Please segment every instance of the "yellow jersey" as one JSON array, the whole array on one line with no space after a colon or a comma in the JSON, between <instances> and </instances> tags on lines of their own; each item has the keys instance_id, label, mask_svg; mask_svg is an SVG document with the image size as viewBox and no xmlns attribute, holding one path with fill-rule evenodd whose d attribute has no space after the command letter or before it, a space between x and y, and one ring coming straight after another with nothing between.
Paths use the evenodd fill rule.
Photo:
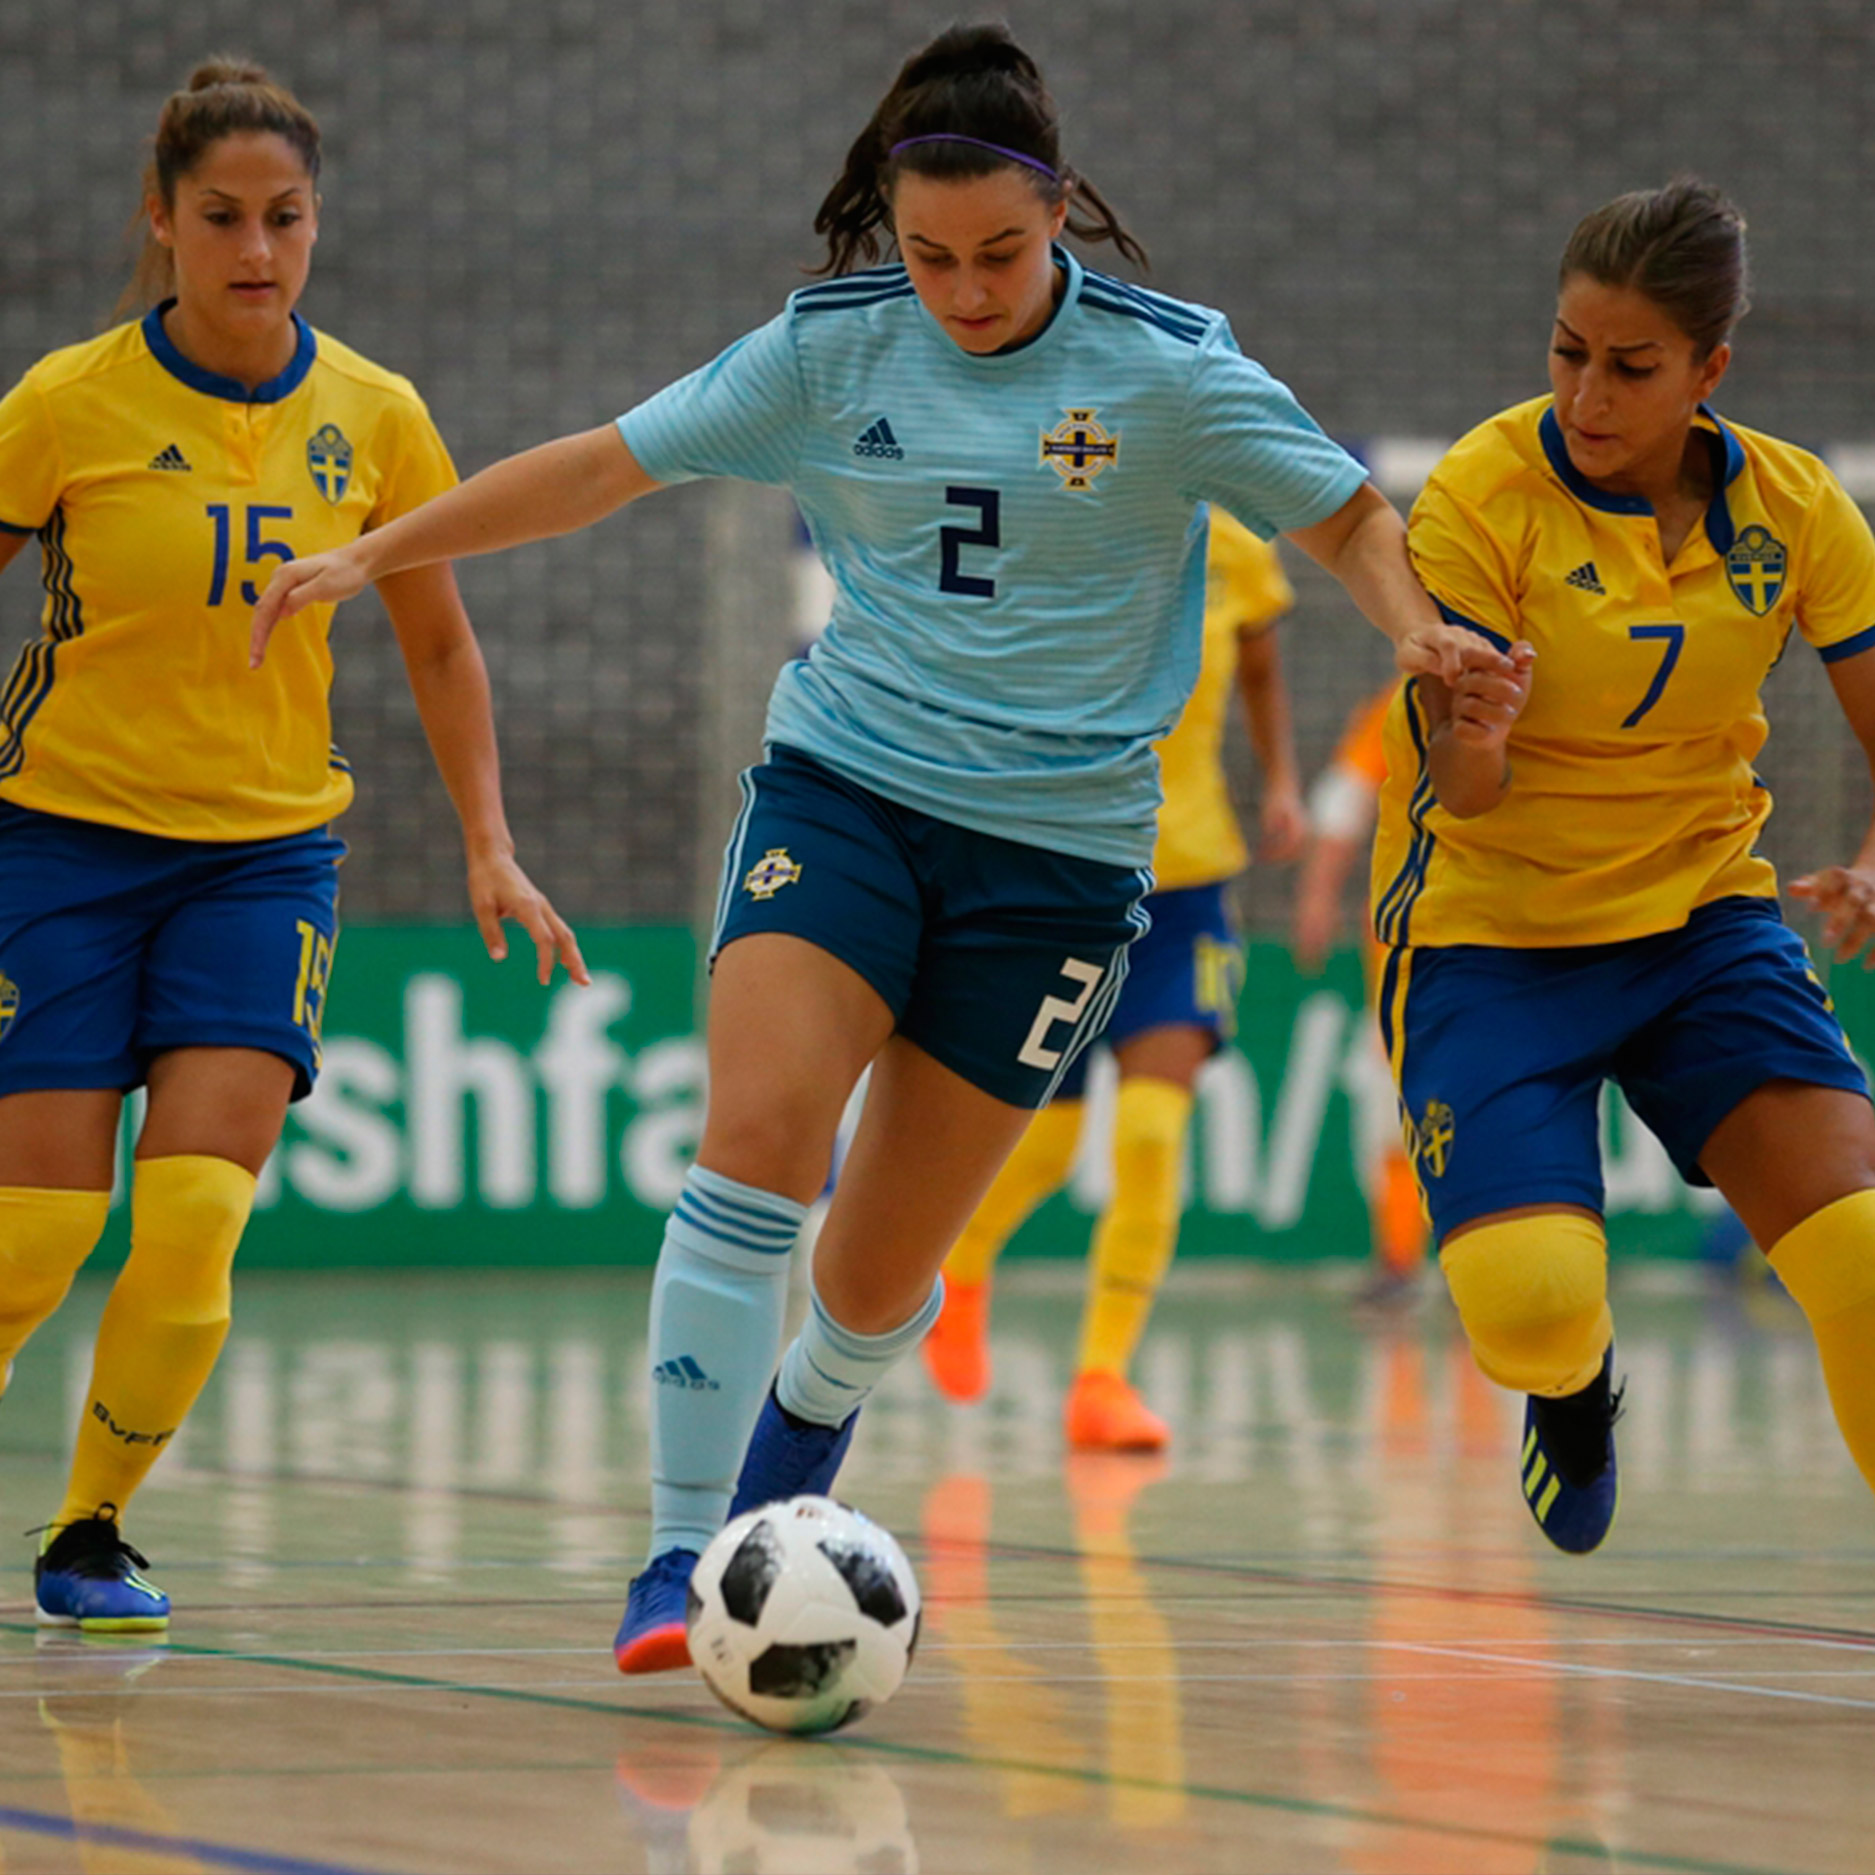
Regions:
<instances>
[{"instance_id":1,"label":"yellow jersey","mask_svg":"<svg viewBox=\"0 0 1875 1875\"><path fill-rule=\"evenodd\" d=\"M1772 802L1751 766L1768 733L1759 690L1794 627L1829 662L1875 649L1875 537L1839 483L1814 455L1701 412L1696 422L1714 461L1714 495L1669 566L1649 504L1600 490L1575 471L1547 397L1506 410L1462 439L1439 464L1411 513L1409 544L1416 571L1449 619L1478 627L1502 646L1523 638L1537 649L1529 699L1509 738L1510 790L1493 811L1460 821L1436 805L1425 761L1428 722L1414 682L1392 704L1373 882L1377 934L1388 944L1541 947L1622 941L1680 927L1695 909L1725 896L1775 896L1775 873L1754 848Z\"/></svg>"},{"instance_id":2,"label":"yellow jersey","mask_svg":"<svg viewBox=\"0 0 1875 1875\"><path fill-rule=\"evenodd\" d=\"M176 838L231 842L299 833L329 820L350 804L351 773L330 739L330 607L308 609L275 637L261 671L247 669L250 610L280 562L344 544L452 486L456 473L414 387L296 319L297 352L284 373L253 390L194 365L169 342L159 308L143 319L41 359L0 402L0 529L40 537L46 596L40 636L26 645L0 693L0 799L31 809Z\"/></svg>"},{"instance_id":3,"label":"yellow jersey","mask_svg":"<svg viewBox=\"0 0 1875 1875\"><path fill-rule=\"evenodd\" d=\"M1163 793L1153 865L1156 890L1175 890L1215 883L1233 876L1248 864L1249 855L1230 802L1221 749L1242 635L1268 629L1294 602L1294 593L1273 547L1215 505L1211 507L1201 665L1196 684L1174 729L1157 745Z\"/></svg>"}]
</instances>

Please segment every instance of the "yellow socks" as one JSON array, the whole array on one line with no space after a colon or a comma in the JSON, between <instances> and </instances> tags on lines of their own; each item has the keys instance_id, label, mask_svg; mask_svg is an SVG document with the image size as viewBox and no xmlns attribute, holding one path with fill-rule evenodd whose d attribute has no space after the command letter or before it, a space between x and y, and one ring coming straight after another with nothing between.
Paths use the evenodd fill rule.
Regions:
<instances>
[{"instance_id":1,"label":"yellow socks","mask_svg":"<svg viewBox=\"0 0 1875 1875\"><path fill-rule=\"evenodd\" d=\"M1580 1391L1595 1379L1614 1330L1606 1299L1607 1265L1605 1234L1598 1220L1572 1212L1542 1212L1468 1230L1446 1242L1439 1257L1479 1368L1496 1383L1516 1391L1557 1399Z\"/></svg>"},{"instance_id":2,"label":"yellow socks","mask_svg":"<svg viewBox=\"0 0 1875 1875\"><path fill-rule=\"evenodd\" d=\"M69 1290L74 1275L98 1243L109 1212L109 1192L43 1188L0 1188L0 1394L4 1393L12 1362L34 1330L55 1311Z\"/></svg>"},{"instance_id":3,"label":"yellow socks","mask_svg":"<svg viewBox=\"0 0 1875 1875\"><path fill-rule=\"evenodd\" d=\"M1148 1318L1175 1245L1179 1223L1184 1139L1193 1105L1192 1091L1172 1082L1139 1076L1121 1081L1114 1128L1114 1194L1095 1231L1077 1372L1102 1371L1124 1376Z\"/></svg>"},{"instance_id":4,"label":"yellow socks","mask_svg":"<svg viewBox=\"0 0 1875 1875\"><path fill-rule=\"evenodd\" d=\"M1004 1245L1031 1213L1067 1181L1081 1133L1083 1102L1057 1101L1038 1111L947 1257L942 1270L947 1281L975 1286L988 1280Z\"/></svg>"},{"instance_id":5,"label":"yellow socks","mask_svg":"<svg viewBox=\"0 0 1875 1875\"><path fill-rule=\"evenodd\" d=\"M1781 1238L1769 1254L1773 1269L1803 1309L1812 1327L1837 1423L1862 1476L1875 1488L1875 1191L1864 1190L1838 1200L1816 1212Z\"/></svg>"},{"instance_id":6,"label":"yellow socks","mask_svg":"<svg viewBox=\"0 0 1875 1875\"><path fill-rule=\"evenodd\" d=\"M232 1261L252 1205L257 1180L243 1168L217 1157L187 1155L139 1161L132 1182L132 1250L107 1303L98 1336L92 1378L68 1492L54 1524L92 1515L104 1502L123 1507L182 1421L212 1369L229 1327Z\"/></svg>"}]
</instances>

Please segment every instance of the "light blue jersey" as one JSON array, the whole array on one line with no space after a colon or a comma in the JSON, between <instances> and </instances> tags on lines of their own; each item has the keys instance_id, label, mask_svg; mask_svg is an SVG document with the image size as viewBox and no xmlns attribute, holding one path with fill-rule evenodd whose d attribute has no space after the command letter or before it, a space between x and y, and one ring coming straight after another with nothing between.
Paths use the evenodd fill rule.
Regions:
<instances>
[{"instance_id":1,"label":"light blue jersey","mask_svg":"<svg viewBox=\"0 0 1875 1875\"><path fill-rule=\"evenodd\" d=\"M1313 423L1286 388L1239 352L1223 315L1092 273L1058 249L1067 285L1050 325L1024 347L983 357L963 352L923 308L902 265L850 275L794 293L780 316L618 420L625 442L647 473L664 484L724 474L790 488L837 587L830 625L809 656L784 668L770 702L767 741L802 750L886 798L983 833L1129 867L1149 864L1160 797L1153 745L1176 720L1199 669L1207 502L1217 501L1264 537L1327 519L1363 484L1366 471Z\"/></svg>"}]
</instances>

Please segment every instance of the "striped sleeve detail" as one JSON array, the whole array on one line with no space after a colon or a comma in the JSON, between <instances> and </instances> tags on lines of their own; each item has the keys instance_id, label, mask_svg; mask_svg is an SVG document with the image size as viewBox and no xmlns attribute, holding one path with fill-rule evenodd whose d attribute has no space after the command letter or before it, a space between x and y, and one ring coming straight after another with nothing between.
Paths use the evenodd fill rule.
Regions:
<instances>
[{"instance_id":1,"label":"striped sleeve detail","mask_svg":"<svg viewBox=\"0 0 1875 1875\"><path fill-rule=\"evenodd\" d=\"M0 781L15 775L25 763L24 738L29 725L55 683L57 646L83 634L85 620L73 582L73 567L65 545L65 522L61 511L56 510L41 531L44 582L50 602L46 636L26 645L0 694Z\"/></svg>"},{"instance_id":2,"label":"striped sleeve detail","mask_svg":"<svg viewBox=\"0 0 1875 1875\"><path fill-rule=\"evenodd\" d=\"M1412 837L1405 861L1377 902L1374 915L1376 936L1383 944L1402 945L1410 941L1410 916L1425 882L1436 839L1427 818L1436 801L1429 769L1427 738L1420 712L1417 680L1409 681L1405 691L1405 713L1420 767L1408 804L1408 819Z\"/></svg>"},{"instance_id":3,"label":"striped sleeve detail","mask_svg":"<svg viewBox=\"0 0 1875 1875\"><path fill-rule=\"evenodd\" d=\"M791 298L794 311L801 314L840 311L869 306L914 296L914 291L905 268L901 265L863 271L797 291Z\"/></svg>"},{"instance_id":4,"label":"striped sleeve detail","mask_svg":"<svg viewBox=\"0 0 1875 1875\"><path fill-rule=\"evenodd\" d=\"M1139 320L1193 347L1200 343L1207 329L1205 322L1160 296L1147 294L1106 277L1089 274L1083 282L1080 304L1097 311Z\"/></svg>"},{"instance_id":5,"label":"striped sleeve detail","mask_svg":"<svg viewBox=\"0 0 1875 1875\"><path fill-rule=\"evenodd\" d=\"M1850 637L1819 649L1819 657L1826 664L1832 664L1854 656L1875 647L1875 627L1870 627Z\"/></svg>"}]
</instances>

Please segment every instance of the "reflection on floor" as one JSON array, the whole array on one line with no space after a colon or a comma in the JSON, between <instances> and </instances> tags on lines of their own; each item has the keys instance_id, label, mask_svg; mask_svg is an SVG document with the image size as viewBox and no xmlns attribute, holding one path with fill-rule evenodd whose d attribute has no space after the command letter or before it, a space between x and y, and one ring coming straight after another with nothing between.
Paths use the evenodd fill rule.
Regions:
<instances>
[{"instance_id":1,"label":"reflection on floor","mask_svg":"<svg viewBox=\"0 0 1875 1875\"><path fill-rule=\"evenodd\" d=\"M0 1573L0 1870L600 1870L825 1875L838 1871L1245 1871L1866 1870L1875 1833L1865 1736L1875 1709L1875 1510L1839 1447L1801 1321L1773 1293L1724 1291L1672 1272L1627 1271L1616 1299L1628 1393L1621 1520L1602 1554L1580 1562L1547 1551L1515 1491L1515 1403L1474 1373L1441 1302L1373 1323L1348 1307L1345 1280L1210 1263L1182 1270L1142 1352L1142 1389L1178 1431L1169 1459L1064 1455L1058 1421L1076 1314L1075 1272L1016 1265L999 1296L991 1398L965 1411L941 1403L911 1363L868 1412L841 1489L900 1533L921 1573L929 1614L918 1666L894 1703L836 1742L775 1741L733 1722L689 1675L621 1682L606 1647L645 1533L645 1284L639 1276L253 1276L241 1288L235 1337L202 1405L138 1502L130 1529L179 1609L166 1647L113 1645L33 1632L26 1540ZM38 1523L54 1498L102 1289L88 1286L26 1355L0 1413L0 1529Z\"/></svg>"}]
</instances>

